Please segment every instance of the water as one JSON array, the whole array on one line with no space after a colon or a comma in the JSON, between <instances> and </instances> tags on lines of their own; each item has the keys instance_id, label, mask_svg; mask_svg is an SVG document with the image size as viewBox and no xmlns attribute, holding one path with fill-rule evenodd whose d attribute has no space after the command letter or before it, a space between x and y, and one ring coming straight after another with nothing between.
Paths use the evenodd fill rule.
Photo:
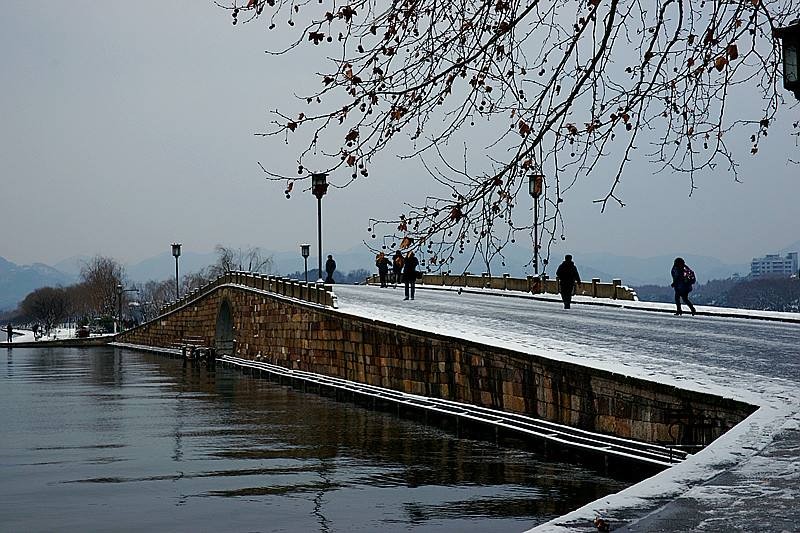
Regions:
<instances>
[{"instance_id":1,"label":"water","mask_svg":"<svg viewBox=\"0 0 800 533\"><path fill-rule=\"evenodd\" d=\"M71 349L58 348L16 349L6 351L7 364L0 381L0 530L6 531L263 531L267 532L522 531L627 485L577 466L542 462L533 454L478 440L460 439L447 431L243 375L233 369L217 368L215 373L165 357L111 348Z\"/></svg>"}]
</instances>

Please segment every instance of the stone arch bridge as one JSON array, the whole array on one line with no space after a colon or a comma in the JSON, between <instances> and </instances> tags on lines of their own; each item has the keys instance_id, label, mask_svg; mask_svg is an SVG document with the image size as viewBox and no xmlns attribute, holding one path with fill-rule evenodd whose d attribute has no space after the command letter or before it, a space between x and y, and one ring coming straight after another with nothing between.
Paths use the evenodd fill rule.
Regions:
<instances>
[{"instance_id":1,"label":"stone arch bridge","mask_svg":"<svg viewBox=\"0 0 800 533\"><path fill-rule=\"evenodd\" d=\"M379 320L354 316L340 311L331 286L250 274L231 272L163 309L156 319L118 335L118 342L153 348L170 348L189 340L214 349L217 354L225 354L423 396L454 401L534 417L585 430L659 444L708 444L754 411L755 407L743 402L630 377L475 342L416 330Z\"/></svg>"}]
</instances>

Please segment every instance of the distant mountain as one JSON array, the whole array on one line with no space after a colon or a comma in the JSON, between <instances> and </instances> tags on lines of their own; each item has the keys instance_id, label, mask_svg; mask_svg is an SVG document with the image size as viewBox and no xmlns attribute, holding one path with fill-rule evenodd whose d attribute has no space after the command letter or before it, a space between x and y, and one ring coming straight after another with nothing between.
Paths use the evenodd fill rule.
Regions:
<instances>
[{"instance_id":1,"label":"distant mountain","mask_svg":"<svg viewBox=\"0 0 800 533\"><path fill-rule=\"evenodd\" d=\"M76 279L80 277L80 270L83 265L92 259L90 256L82 255L76 255L78 256L73 256L55 263L52 267L68 275L72 276Z\"/></svg>"},{"instance_id":2,"label":"distant mountain","mask_svg":"<svg viewBox=\"0 0 800 533\"><path fill-rule=\"evenodd\" d=\"M48 286L65 286L74 282L76 278L47 265L40 263L35 263L31 265L18 265L0 257L0 311L13 309L31 292L41 287Z\"/></svg>"},{"instance_id":3,"label":"distant mountain","mask_svg":"<svg viewBox=\"0 0 800 533\"><path fill-rule=\"evenodd\" d=\"M624 284L632 287L649 284L666 285L670 283L669 272L676 255L668 255L644 258L603 253L584 253L576 249L573 254L582 280L589 281L593 278L599 278L605 282L620 278ZM745 275L749 272L749 264L727 264L716 258L692 255L683 255L687 262L695 271L702 281L727 278L737 273ZM518 247L507 249L505 265L499 264L493 265L492 274L509 273L515 277L521 277L532 273L530 248ZM563 259L560 255L550 257L550 263L544 270L552 277ZM474 273L480 273L482 266L475 261L469 270ZM458 272L459 268L453 268L453 272Z\"/></svg>"},{"instance_id":4,"label":"distant mountain","mask_svg":"<svg viewBox=\"0 0 800 533\"><path fill-rule=\"evenodd\" d=\"M575 259L582 279L599 278L604 281L619 278L628 286L651 284L669 285L669 272L675 255L642 258L601 253L582 253L577 249ZM128 278L134 282L168 279L174 276L175 262L169 251L126 267ZM523 277L532 273L531 260L531 249L518 244L505 249L505 259L493 260L491 271L495 275L507 273L514 277ZM362 244L343 250L329 250L323 254L323 262L329 252L337 262L337 271L343 275L353 270L364 269L375 272L374 262L375 254ZM749 271L749 264L730 265L712 257L684 255L701 280L726 278L736 273L746 275ZM272 274L281 275L303 271L304 263L299 248L295 251L262 251L273 258ZM185 252L180 258L180 275L197 271L216 262L215 252L201 253ZM466 269L476 275L487 270L485 264L477 258L466 268L466 258L459 257L450 266L451 272L460 273ZM551 264L543 270L552 276L563 257L551 257ZM309 271L317 268L316 247L312 244L308 265ZM387 255L391 255L391 250L387 250Z\"/></svg>"},{"instance_id":5,"label":"distant mountain","mask_svg":"<svg viewBox=\"0 0 800 533\"><path fill-rule=\"evenodd\" d=\"M618 277L626 285L634 287L645 285L669 285L669 273L675 254L644 258L603 253L584 253L575 249L574 255L582 279L588 281L595 277L607 282ZM81 264L92 258L85 256L75 256L58 262L52 267L39 263L26 266L20 266L0 257L0 311L14 308L29 292L43 286L67 285L78 281ZM175 262L168 250L160 254L126 266L129 281L141 283L152 279L159 280L170 279L174 276ZM695 271L701 283L714 279L725 279L735 274L748 275L750 268L749 263L729 264L713 257L689 255L682 255ZM491 270L494 275L508 273L516 278L532 274L530 246L518 243L505 249L505 258L493 261ZM362 268L374 273L374 253L362 244L343 250L326 250L337 262L337 271L343 275ZM263 251L274 260L272 273L279 275L303 271L304 265L299 248L294 251ZM200 253L184 251L180 258L180 275L198 271L216 262L216 252ZM477 258L466 268L466 258L459 257L450 266L451 272L463 272L465 268L476 275L486 271L486 266ZM308 265L310 271L317 267L316 246L312 243ZM551 257L551 264L542 269L552 276L562 257ZM780 249L778 253L784 254L790 251L800 251L800 240Z\"/></svg>"},{"instance_id":6,"label":"distant mountain","mask_svg":"<svg viewBox=\"0 0 800 533\"><path fill-rule=\"evenodd\" d=\"M174 279L175 273L175 259L168 250L156 256L126 266L126 272L128 279L132 282L142 283L151 280L157 280ZM181 276L201 270L217 261L215 252L200 253L188 251L184 251L179 258L179 272Z\"/></svg>"},{"instance_id":7,"label":"distant mountain","mask_svg":"<svg viewBox=\"0 0 800 533\"><path fill-rule=\"evenodd\" d=\"M332 255L337 265L337 271L341 274L345 274L353 270L362 269L374 271L375 255L364 246L357 246L342 251L330 250L323 254L323 267L328 254ZM268 252L273 256L275 273L281 275L304 270L304 262L298 246L297 251ZM316 269L318 264L316 248L312 243L311 250L311 256L308 261L309 270Z\"/></svg>"},{"instance_id":8,"label":"distant mountain","mask_svg":"<svg viewBox=\"0 0 800 533\"><path fill-rule=\"evenodd\" d=\"M154 279L160 280L173 278L175 273L175 260L169 251L130 265L126 265L126 273L130 281L139 283ZM374 255L364 247L355 247L342 252L330 251L337 263L337 270L343 274L353 270L374 267ZM304 262L299 248L295 251L277 251L261 250L264 255L273 259L272 274L279 275L285 275L292 272L302 272L304 268ZM179 260L179 267L180 275L196 272L216 262L218 255L214 252L201 253L189 252L183 252ZM308 264L309 270L315 269L317 265L317 255L312 244L312 255L309 259Z\"/></svg>"},{"instance_id":9,"label":"distant mountain","mask_svg":"<svg viewBox=\"0 0 800 533\"><path fill-rule=\"evenodd\" d=\"M621 278L624 284L630 286L649 285L668 285L671 281L669 273L676 255L668 255L646 258L641 258L600 253L587 253L575 258L577 262L601 271L614 273L614 278ZM749 264L727 264L716 258L687 254L681 255L696 273L699 281L703 282L713 279L724 279L736 274L745 275L749 273L750 268Z\"/></svg>"}]
</instances>

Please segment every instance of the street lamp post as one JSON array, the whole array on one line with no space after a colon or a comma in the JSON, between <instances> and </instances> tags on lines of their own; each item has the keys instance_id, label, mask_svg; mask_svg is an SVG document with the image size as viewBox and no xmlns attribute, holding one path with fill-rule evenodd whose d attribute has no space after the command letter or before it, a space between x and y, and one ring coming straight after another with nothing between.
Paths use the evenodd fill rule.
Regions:
<instances>
[{"instance_id":1,"label":"street lamp post","mask_svg":"<svg viewBox=\"0 0 800 533\"><path fill-rule=\"evenodd\" d=\"M179 273L178 260L181 254L181 243L172 243L172 254L175 259L175 271L176 293L176 301L180 298L179 290Z\"/></svg>"},{"instance_id":2,"label":"street lamp post","mask_svg":"<svg viewBox=\"0 0 800 533\"><path fill-rule=\"evenodd\" d=\"M307 266L308 262L308 258L310 254L310 244L301 244L301 254L304 259L305 277L305 281L308 282L308 268Z\"/></svg>"},{"instance_id":3,"label":"street lamp post","mask_svg":"<svg viewBox=\"0 0 800 533\"><path fill-rule=\"evenodd\" d=\"M122 332L122 297L125 292L139 292L137 288L125 289L121 283L118 283L116 287L117 295L118 307L118 311L117 320L115 324L115 333Z\"/></svg>"},{"instance_id":4,"label":"street lamp post","mask_svg":"<svg viewBox=\"0 0 800 533\"><path fill-rule=\"evenodd\" d=\"M788 26L774 29L774 34L782 40L783 58L783 85L785 89L792 91L797 99L800 100L800 17L790 22Z\"/></svg>"},{"instance_id":5,"label":"street lamp post","mask_svg":"<svg viewBox=\"0 0 800 533\"><path fill-rule=\"evenodd\" d=\"M123 288L122 284L118 284L117 289L118 311L116 329L115 333L121 332L122 327L122 317L121 313L122 305L122 300Z\"/></svg>"},{"instance_id":6,"label":"street lamp post","mask_svg":"<svg viewBox=\"0 0 800 533\"><path fill-rule=\"evenodd\" d=\"M533 200L533 209L534 223L533 227L534 235L534 252L533 259L534 273L538 278L539 272L539 248L538 215L538 209L539 199L542 193L544 176L540 170L533 173L529 176L529 192Z\"/></svg>"},{"instance_id":7,"label":"street lamp post","mask_svg":"<svg viewBox=\"0 0 800 533\"><path fill-rule=\"evenodd\" d=\"M321 204L322 198L326 193L328 188L327 177L327 173L312 173L312 194L318 199L318 268L319 282L323 282L322 275L322 219Z\"/></svg>"}]
</instances>

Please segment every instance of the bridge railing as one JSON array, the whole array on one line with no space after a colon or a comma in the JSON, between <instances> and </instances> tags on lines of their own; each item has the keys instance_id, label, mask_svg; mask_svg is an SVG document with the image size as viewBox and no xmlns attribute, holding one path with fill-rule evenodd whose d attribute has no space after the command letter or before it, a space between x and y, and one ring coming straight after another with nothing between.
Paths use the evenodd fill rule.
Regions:
<instances>
[{"instance_id":1,"label":"bridge railing","mask_svg":"<svg viewBox=\"0 0 800 533\"><path fill-rule=\"evenodd\" d=\"M480 275L474 275L468 272L459 275L428 273L424 273L421 279L417 280L417 285L490 289L526 292L534 294L559 294L559 282L554 279L549 279L546 274L539 277L531 276L524 278L514 278L507 274L500 276L490 276L487 272ZM632 301L638 301L638 296L633 289L622 284L621 279L615 279L610 282L603 282L598 278L592 278L590 282L585 282L575 289L577 295ZM365 280L367 284L380 284L379 275L372 275Z\"/></svg>"},{"instance_id":2,"label":"bridge railing","mask_svg":"<svg viewBox=\"0 0 800 533\"><path fill-rule=\"evenodd\" d=\"M337 298L333 291L333 285L314 282L307 282L279 276L263 275L259 273L236 271L229 271L204 286L192 290L176 301L168 303L159 310L159 314L165 314L181 307L192 301L197 299L224 285L237 285L268 292L304 301L335 308L338 307Z\"/></svg>"}]
</instances>

